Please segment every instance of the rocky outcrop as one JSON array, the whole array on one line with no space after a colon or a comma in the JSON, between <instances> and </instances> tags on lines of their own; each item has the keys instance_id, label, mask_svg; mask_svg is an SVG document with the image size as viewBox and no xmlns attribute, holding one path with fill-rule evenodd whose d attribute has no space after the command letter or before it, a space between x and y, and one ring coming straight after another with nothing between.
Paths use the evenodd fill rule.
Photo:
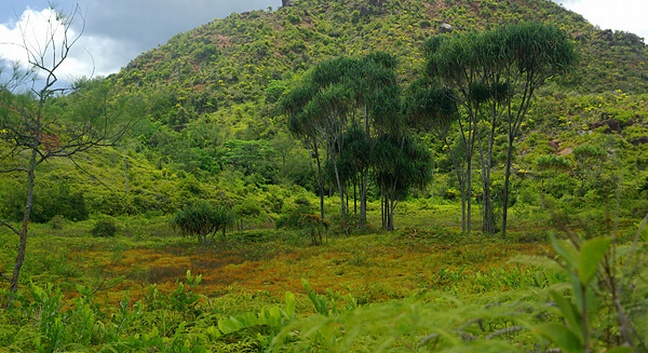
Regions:
<instances>
[{"instance_id":1,"label":"rocky outcrop","mask_svg":"<svg viewBox=\"0 0 648 353\"><path fill-rule=\"evenodd\" d=\"M556 152L560 151L559 150L560 145L560 141L556 139L549 142L549 146Z\"/></svg>"},{"instance_id":2,"label":"rocky outcrop","mask_svg":"<svg viewBox=\"0 0 648 353\"><path fill-rule=\"evenodd\" d=\"M297 0L282 0L282 6L286 7L287 6L291 6L295 5L295 1Z\"/></svg>"},{"instance_id":3,"label":"rocky outcrop","mask_svg":"<svg viewBox=\"0 0 648 353\"><path fill-rule=\"evenodd\" d=\"M642 136L631 140L631 143L635 146L646 144L648 144L648 136Z\"/></svg>"},{"instance_id":4,"label":"rocky outcrop","mask_svg":"<svg viewBox=\"0 0 648 353\"><path fill-rule=\"evenodd\" d=\"M603 120L596 122L592 123L591 126L592 129L596 129L601 127L605 127L603 131L603 133L608 134L612 133L614 131L618 133L622 132L621 131L621 124L618 120L614 119L605 119L607 120Z\"/></svg>"},{"instance_id":5,"label":"rocky outcrop","mask_svg":"<svg viewBox=\"0 0 648 353\"><path fill-rule=\"evenodd\" d=\"M454 27L451 25L447 23L441 23L439 30L440 33L450 33L454 31Z\"/></svg>"}]
</instances>

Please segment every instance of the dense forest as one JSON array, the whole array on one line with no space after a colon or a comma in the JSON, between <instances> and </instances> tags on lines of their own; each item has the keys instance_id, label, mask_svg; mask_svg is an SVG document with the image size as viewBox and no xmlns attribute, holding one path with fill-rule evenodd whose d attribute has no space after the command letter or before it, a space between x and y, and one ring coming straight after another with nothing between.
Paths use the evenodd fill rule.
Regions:
<instances>
[{"instance_id":1,"label":"dense forest","mask_svg":"<svg viewBox=\"0 0 648 353\"><path fill-rule=\"evenodd\" d=\"M234 14L173 37L166 43L133 59L123 70L107 77L82 79L63 91L56 84L55 68L37 59L32 65L49 74L41 88L22 94L12 86L30 74L14 71L0 87L0 273L7 283L0 320L0 342L11 351L328 352L522 351L527 352L647 352L646 223L648 208L648 46L635 34L598 28L549 0L303 0L272 10Z\"/></svg>"}]
</instances>

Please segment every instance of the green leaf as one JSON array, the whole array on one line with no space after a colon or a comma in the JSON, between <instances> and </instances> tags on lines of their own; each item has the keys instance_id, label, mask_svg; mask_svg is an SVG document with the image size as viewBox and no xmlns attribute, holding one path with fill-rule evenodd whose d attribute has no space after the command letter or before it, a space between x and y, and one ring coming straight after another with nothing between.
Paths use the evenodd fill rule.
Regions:
<instances>
[{"instance_id":1,"label":"green leaf","mask_svg":"<svg viewBox=\"0 0 648 353\"><path fill-rule=\"evenodd\" d=\"M618 346L620 347L616 347L609 349L611 350L607 350L606 353L632 353L633 351L634 350L630 347L624 346Z\"/></svg>"},{"instance_id":2,"label":"green leaf","mask_svg":"<svg viewBox=\"0 0 648 353\"><path fill-rule=\"evenodd\" d=\"M256 325L260 323L260 320L258 316L253 312L247 312L239 316L237 316L237 321L243 325L243 326L248 327Z\"/></svg>"},{"instance_id":3,"label":"green leaf","mask_svg":"<svg viewBox=\"0 0 648 353\"><path fill-rule=\"evenodd\" d=\"M288 318L288 319L292 320L295 316L296 301L295 296L292 292L286 292L285 295L285 299L286 307L285 312Z\"/></svg>"},{"instance_id":4,"label":"green leaf","mask_svg":"<svg viewBox=\"0 0 648 353\"><path fill-rule=\"evenodd\" d=\"M563 325L552 323L548 323L534 328L533 332L548 339L566 353L583 353L584 349L580 340L573 332Z\"/></svg>"},{"instance_id":5,"label":"green leaf","mask_svg":"<svg viewBox=\"0 0 648 353\"><path fill-rule=\"evenodd\" d=\"M206 329L206 333L213 339L214 339L218 338L222 336L221 332L219 329L212 325Z\"/></svg>"},{"instance_id":6,"label":"green leaf","mask_svg":"<svg viewBox=\"0 0 648 353\"><path fill-rule=\"evenodd\" d=\"M550 291L550 294L553 301L557 306L559 308L572 332L578 333L579 339L583 341L584 335L582 321L581 317L577 309L572 302L568 300L560 294L554 291Z\"/></svg>"},{"instance_id":7,"label":"green leaf","mask_svg":"<svg viewBox=\"0 0 648 353\"><path fill-rule=\"evenodd\" d=\"M228 317L230 318L222 318L218 320L218 327L220 330L224 335L237 331L241 328L244 327L237 319L233 317Z\"/></svg>"},{"instance_id":8,"label":"green leaf","mask_svg":"<svg viewBox=\"0 0 648 353\"><path fill-rule=\"evenodd\" d=\"M280 307L274 306L269 309L269 310L271 317L278 320L281 318L281 312L279 308Z\"/></svg>"},{"instance_id":9,"label":"green leaf","mask_svg":"<svg viewBox=\"0 0 648 353\"><path fill-rule=\"evenodd\" d=\"M578 254L571 244L557 239L554 234L550 234L550 239L553 247L556 252L567 264L569 270L576 269L578 262Z\"/></svg>"},{"instance_id":10,"label":"green leaf","mask_svg":"<svg viewBox=\"0 0 648 353\"><path fill-rule=\"evenodd\" d=\"M584 285L588 285L591 280L596 273L597 270L600 263L604 257L613 239L603 238L596 238L585 241L582 246L580 252L580 257L578 270L580 279Z\"/></svg>"},{"instance_id":11,"label":"green leaf","mask_svg":"<svg viewBox=\"0 0 648 353\"><path fill-rule=\"evenodd\" d=\"M302 284L305 289L308 293L311 292L311 288L309 282L305 279L302 278Z\"/></svg>"}]
</instances>

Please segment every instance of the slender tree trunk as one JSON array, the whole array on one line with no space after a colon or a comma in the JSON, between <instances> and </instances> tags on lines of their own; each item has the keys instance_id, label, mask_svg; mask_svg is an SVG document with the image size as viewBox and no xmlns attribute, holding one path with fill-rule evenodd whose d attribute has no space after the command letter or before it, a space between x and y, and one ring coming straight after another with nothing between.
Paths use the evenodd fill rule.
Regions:
<instances>
[{"instance_id":1,"label":"slender tree trunk","mask_svg":"<svg viewBox=\"0 0 648 353\"><path fill-rule=\"evenodd\" d=\"M354 216L357 216L357 177L354 177L353 180L353 201L354 209L353 207Z\"/></svg>"},{"instance_id":2,"label":"slender tree trunk","mask_svg":"<svg viewBox=\"0 0 648 353\"><path fill-rule=\"evenodd\" d=\"M482 210L483 232L490 234L494 233L494 225L493 204L491 194L491 185L490 174L491 168L489 164L490 160L486 154L480 141L479 148L481 162L482 178L482 185L483 189L482 198Z\"/></svg>"},{"instance_id":3,"label":"slender tree trunk","mask_svg":"<svg viewBox=\"0 0 648 353\"><path fill-rule=\"evenodd\" d=\"M470 235L472 231L472 180L471 176L472 170L472 153L467 153L467 161L465 182L466 184L466 193L467 205L466 203L467 211L467 231Z\"/></svg>"},{"instance_id":4,"label":"slender tree trunk","mask_svg":"<svg viewBox=\"0 0 648 353\"><path fill-rule=\"evenodd\" d=\"M10 283L10 291L14 293L17 291L21 269L25 259L28 230L28 226L30 219L31 211L33 203L33 198L35 179L35 171L37 164L38 153L36 148L33 148L30 158L29 166L27 174L27 194L19 238L19 244L13 272ZM11 305L11 300L8 304Z\"/></svg>"},{"instance_id":5,"label":"slender tree trunk","mask_svg":"<svg viewBox=\"0 0 648 353\"><path fill-rule=\"evenodd\" d=\"M369 168L365 166L362 172L361 188L360 193L360 216L359 227L362 228L367 224L367 190L369 174ZM370 143L371 139L371 131L369 117L367 110L367 106L366 101L363 106L364 114L365 135L366 143L368 143L370 147L370 155L373 148L373 143Z\"/></svg>"},{"instance_id":6,"label":"slender tree trunk","mask_svg":"<svg viewBox=\"0 0 648 353\"><path fill-rule=\"evenodd\" d=\"M347 212L350 212L348 211L350 208L350 197L348 192L348 188L347 186L343 184L344 189L345 205Z\"/></svg>"},{"instance_id":7,"label":"slender tree trunk","mask_svg":"<svg viewBox=\"0 0 648 353\"><path fill-rule=\"evenodd\" d=\"M491 193L491 183L492 157L494 141L496 117L495 105L493 106L493 110L490 123L491 123L491 127L486 137L486 150L484 150L484 144L480 136L478 139L478 144L481 164L483 193L482 198L482 202L483 232L490 234L494 234L496 230L494 215L494 204Z\"/></svg>"},{"instance_id":8,"label":"slender tree trunk","mask_svg":"<svg viewBox=\"0 0 648 353\"><path fill-rule=\"evenodd\" d=\"M384 209L384 195L381 194L380 198L381 216L381 226L383 227L385 226Z\"/></svg>"},{"instance_id":9,"label":"slender tree trunk","mask_svg":"<svg viewBox=\"0 0 648 353\"><path fill-rule=\"evenodd\" d=\"M126 149L124 149L123 157L124 161L124 165L125 181L125 194L128 195L129 191L129 184L128 169L127 156Z\"/></svg>"},{"instance_id":10,"label":"slender tree trunk","mask_svg":"<svg viewBox=\"0 0 648 353\"><path fill-rule=\"evenodd\" d=\"M394 214L397 203L397 202L393 196L390 200L389 210L388 219L388 229L389 231L393 231L395 230L394 219Z\"/></svg>"},{"instance_id":11,"label":"slender tree trunk","mask_svg":"<svg viewBox=\"0 0 648 353\"><path fill-rule=\"evenodd\" d=\"M465 157L466 167L463 181L464 189L462 192L462 199L464 197L466 204L461 207L465 207L466 211L465 219L466 223L466 230L470 235L472 231L472 162L475 139L476 132L475 131L476 126L473 122L474 119L469 118L467 127L466 129L460 120L459 124L461 136L461 141L463 142L465 150ZM461 178L459 178L460 184L461 186ZM468 109L471 111L469 106Z\"/></svg>"},{"instance_id":12,"label":"slender tree trunk","mask_svg":"<svg viewBox=\"0 0 648 353\"><path fill-rule=\"evenodd\" d=\"M442 139L445 145L448 149L451 159L453 163L453 168L459 185L461 197L461 219L462 233L467 231L466 201L466 181L462 163L460 161L459 157L453 152L450 144L447 138L447 134L443 133L438 133L439 138Z\"/></svg>"},{"instance_id":13,"label":"slender tree trunk","mask_svg":"<svg viewBox=\"0 0 648 353\"><path fill-rule=\"evenodd\" d=\"M506 237L507 227L507 214L508 210L509 190L512 163L513 147L513 138L509 133L509 138L507 154L507 159L506 164L503 200L502 229L502 237Z\"/></svg>"},{"instance_id":14,"label":"slender tree trunk","mask_svg":"<svg viewBox=\"0 0 648 353\"><path fill-rule=\"evenodd\" d=\"M316 159L317 169L318 180L320 201L320 216L323 221L325 218L325 208L324 203L325 191L323 174L321 164L319 153L316 142L313 142L315 159Z\"/></svg>"},{"instance_id":15,"label":"slender tree trunk","mask_svg":"<svg viewBox=\"0 0 648 353\"><path fill-rule=\"evenodd\" d=\"M464 183L460 183L461 201L461 220L462 232L466 232L467 231L467 227L466 218L467 217L466 212L467 211L466 206L466 200L464 187L462 184Z\"/></svg>"},{"instance_id":16,"label":"slender tree trunk","mask_svg":"<svg viewBox=\"0 0 648 353\"><path fill-rule=\"evenodd\" d=\"M336 159L335 157L332 158L333 162L334 170L337 186L340 199L341 211L342 220L347 218L347 213L344 194L344 190L341 179L340 177Z\"/></svg>"},{"instance_id":17,"label":"slender tree trunk","mask_svg":"<svg viewBox=\"0 0 648 353\"><path fill-rule=\"evenodd\" d=\"M364 169L361 183L360 198L360 226L363 227L367 224L367 196L368 174L368 169Z\"/></svg>"},{"instance_id":18,"label":"slender tree trunk","mask_svg":"<svg viewBox=\"0 0 648 353\"><path fill-rule=\"evenodd\" d=\"M534 87L530 82L524 92L519 110L515 116L512 112L512 106L510 98L507 103L508 137L508 142L506 168L504 186L503 203L502 226L502 236L505 237L506 235L508 218L507 217L508 210L509 190L511 171L513 156L513 147L515 140L515 138L519 132L522 120L526 114L531 104L531 98L533 95Z\"/></svg>"}]
</instances>

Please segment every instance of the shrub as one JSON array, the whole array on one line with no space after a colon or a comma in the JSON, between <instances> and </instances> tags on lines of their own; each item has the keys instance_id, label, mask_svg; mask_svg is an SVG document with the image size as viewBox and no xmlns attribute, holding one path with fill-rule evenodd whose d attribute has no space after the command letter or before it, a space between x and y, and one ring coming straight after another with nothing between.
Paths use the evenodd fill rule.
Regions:
<instances>
[{"instance_id":1,"label":"shrub","mask_svg":"<svg viewBox=\"0 0 648 353\"><path fill-rule=\"evenodd\" d=\"M311 208L310 201L304 198L300 198L294 201L294 208L290 209L284 214L279 217L275 222L275 227L278 229L284 228L291 229L302 229L301 219L303 214L308 214L312 213Z\"/></svg>"},{"instance_id":2,"label":"shrub","mask_svg":"<svg viewBox=\"0 0 648 353\"><path fill-rule=\"evenodd\" d=\"M234 212L229 208L224 206L214 207L208 203L203 201L199 201L177 212L174 217L172 224L180 229L183 234L189 236L197 236L199 241L204 245L209 244L213 241L215 235L219 230L222 231L223 237L226 235L226 229L234 224L235 220Z\"/></svg>"},{"instance_id":3,"label":"shrub","mask_svg":"<svg viewBox=\"0 0 648 353\"><path fill-rule=\"evenodd\" d=\"M116 234L117 230L114 220L110 219L105 219L99 221L95 223L94 227L91 229L90 233L95 237L112 237Z\"/></svg>"},{"instance_id":4,"label":"shrub","mask_svg":"<svg viewBox=\"0 0 648 353\"><path fill-rule=\"evenodd\" d=\"M61 184L36 189L33 197L31 215L31 221L38 223L47 223L54 217L58 215L72 222L87 220L89 214L84 197L82 192L72 192L72 187L66 183L59 183ZM2 212L4 216L13 221L18 222L22 221L26 198L26 190L23 186L19 186L8 191L5 196L4 209Z\"/></svg>"},{"instance_id":5,"label":"shrub","mask_svg":"<svg viewBox=\"0 0 648 353\"><path fill-rule=\"evenodd\" d=\"M56 215L49 221L50 227L54 230L58 230L63 229L65 220L62 215Z\"/></svg>"}]
</instances>

